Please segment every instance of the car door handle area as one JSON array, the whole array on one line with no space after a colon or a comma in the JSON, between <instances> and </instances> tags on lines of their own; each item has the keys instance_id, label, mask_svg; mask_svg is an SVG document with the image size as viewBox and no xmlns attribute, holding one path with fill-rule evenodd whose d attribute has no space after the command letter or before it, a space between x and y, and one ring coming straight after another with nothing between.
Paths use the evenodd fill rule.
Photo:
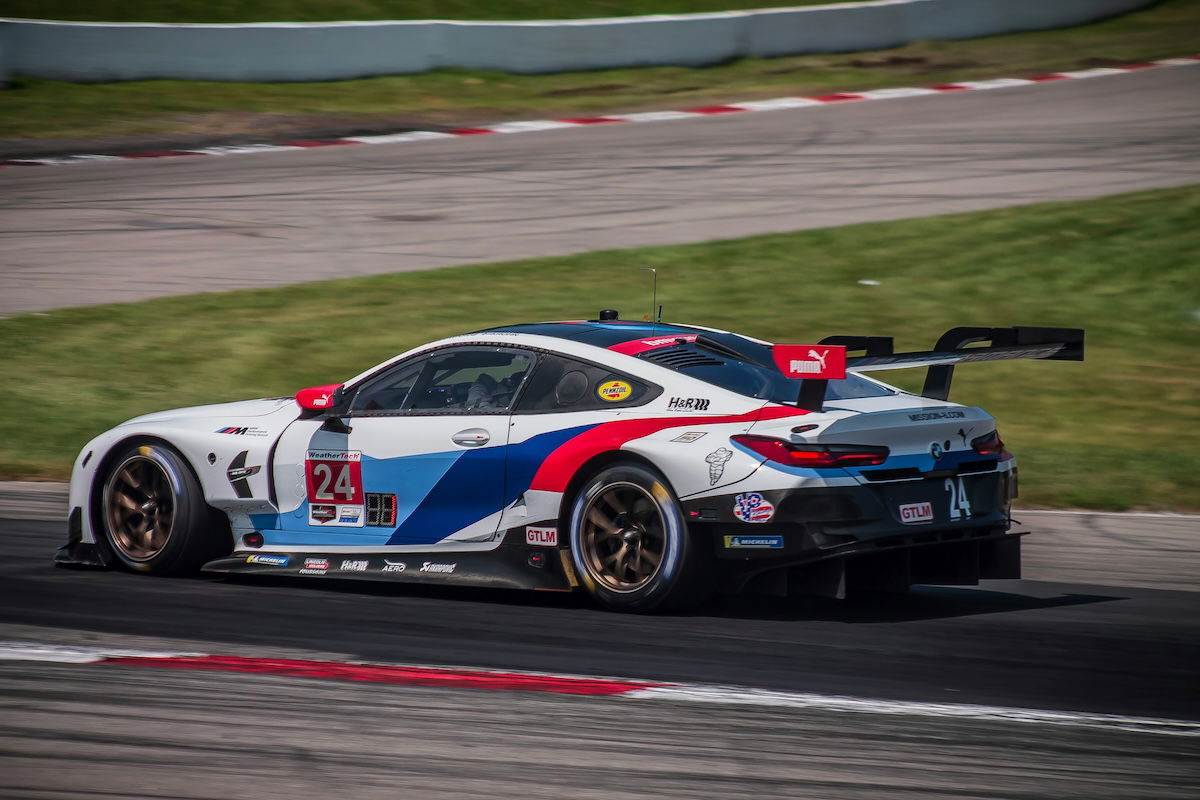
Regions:
<instances>
[{"instance_id":1,"label":"car door handle area","mask_svg":"<svg viewBox=\"0 0 1200 800\"><path fill-rule=\"evenodd\" d=\"M477 447L486 444L490 439L490 434L487 430L480 428L469 428L456 433L451 437L453 442L464 447Z\"/></svg>"}]
</instances>

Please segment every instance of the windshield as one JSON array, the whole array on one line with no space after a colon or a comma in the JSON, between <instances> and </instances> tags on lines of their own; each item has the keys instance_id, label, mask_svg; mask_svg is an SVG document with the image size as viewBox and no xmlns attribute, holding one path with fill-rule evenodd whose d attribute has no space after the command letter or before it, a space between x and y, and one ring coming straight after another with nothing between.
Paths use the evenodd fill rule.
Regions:
<instances>
[{"instance_id":1,"label":"windshield","mask_svg":"<svg viewBox=\"0 0 1200 800\"><path fill-rule=\"evenodd\" d=\"M737 350L761 349L769 364L770 347L757 344L744 339L740 342L721 342L702 337L696 341L650 351L639 356L644 359L736 393L777 403L796 404L802 380L788 378L775 368L757 362L758 355ZM897 392L853 373L848 373L846 379L828 381L825 401L888 396Z\"/></svg>"}]
</instances>

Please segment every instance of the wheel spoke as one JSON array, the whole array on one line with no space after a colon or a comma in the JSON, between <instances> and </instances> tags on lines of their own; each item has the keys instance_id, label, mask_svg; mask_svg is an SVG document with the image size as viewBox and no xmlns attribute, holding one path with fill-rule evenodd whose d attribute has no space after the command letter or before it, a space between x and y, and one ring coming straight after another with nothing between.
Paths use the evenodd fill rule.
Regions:
<instances>
[{"instance_id":1,"label":"wheel spoke","mask_svg":"<svg viewBox=\"0 0 1200 800\"><path fill-rule=\"evenodd\" d=\"M615 482L600 489L584 509L582 537L585 565L595 580L610 590L625 593L641 589L655 577L663 560L667 541L663 509L646 486L630 482Z\"/></svg>"},{"instance_id":2,"label":"wheel spoke","mask_svg":"<svg viewBox=\"0 0 1200 800\"><path fill-rule=\"evenodd\" d=\"M597 508L593 506L588 515L588 519L599 528L610 535L615 535L619 534L619 530L607 516Z\"/></svg>"},{"instance_id":3,"label":"wheel spoke","mask_svg":"<svg viewBox=\"0 0 1200 800\"><path fill-rule=\"evenodd\" d=\"M141 484L140 480L135 474L133 465L125 467L119 474L119 478L127 485L132 488L136 489L140 488Z\"/></svg>"},{"instance_id":4,"label":"wheel spoke","mask_svg":"<svg viewBox=\"0 0 1200 800\"><path fill-rule=\"evenodd\" d=\"M159 550L165 542L166 537L157 521L147 529L147 535L145 545L148 550Z\"/></svg>"},{"instance_id":5,"label":"wheel spoke","mask_svg":"<svg viewBox=\"0 0 1200 800\"><path fill-rule=\"evenodd\" d=\"M601 559L605 565L612 565L619 568L628 551L628 544L623 542L618 550Z\"/></svg>"},{"instance_id":6,"label":"wheel spoke","mask_svg":"<svg viewBox=\"0 0 1200 800\"><path fill-rule=\"evenodd\" d=\"M639 550L640 555L649 563L652 570L658 567L662 560L662 555L650 549L644 548Z\"/></svg>"},{"instance_id":7,"label":"wheel spoke","mask_svg":"<svg viewBox=\"0 0 1200 800\"><path fill-rule=\"evenodd\" d=\"M118 479L124 488L122 493L130 497L133 502L139 505L144 502L147 496L142 486L141 480L135 476L131 467L125 467L118 476Z\"/></svg>"},{"instance_id":8,"label":"wheel spoke","mask_svg":"<svg viewBox=\"0 0 1200 800\"><path fill-rule=\"evenodd\" d=\"M116 492L114 498L119 506L129 511L136 511L140 510L140 505L132 498L127 494L123 492Z\"/></svg>"},{"instance_id":9,"label":"wheel spoke","mask_svg":"<svg viewBox=\"0 0 1200 800\"><path fill-rule=\"evenodd\" d=\"M605 502L615 511L619 514L629 514L628 507L621 499L619 490L614 489L604 495Z\"/></svg>"},{"instance_id":10,"label":"wheel spoke","mask_svg":"<svg viewBox=\"0 0 1200 800\"><path fill-rule=\"evenodd\" d=\"M175 517L175 499L170 477L166 469L153 458L143 455L131 455L110 477L106 488L105 517L112 543L128 558L140 561L152 559L166 547L170 539Z\"/></svg>"}]
</instances>

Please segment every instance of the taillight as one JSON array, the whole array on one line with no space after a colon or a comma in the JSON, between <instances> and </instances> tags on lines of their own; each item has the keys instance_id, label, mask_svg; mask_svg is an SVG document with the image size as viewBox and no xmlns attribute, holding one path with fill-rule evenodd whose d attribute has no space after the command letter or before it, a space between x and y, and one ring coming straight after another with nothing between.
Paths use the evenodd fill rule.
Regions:
<instances>
[{"instance_id":1,"label":"taillight","mask_svg":"<svg viewBox=\"0 0 1200 800\"><path fill-rule=\"evenodd\" d=\"M873 466L881 464L888 458L889 448L880 446L825 444L796 444L771 437L747 434L731 436L733 441L774 462L790 466L817 468L831 468Z\"/></svg>"},{"instance_id":2,"label":"taillight","mask_svg":"<svg viewBox=\"0 0 1200 800\"><path fill-rule=\"evenodd\" d=\"M1001 461L1005 461L1009 460L1013 457L1011 453L1007 451L1005 444L999 436L997 431L993 431L972 440L971 445L972 449L977 453L981 455L996 456Z\"/></svg>"}]
</instances>

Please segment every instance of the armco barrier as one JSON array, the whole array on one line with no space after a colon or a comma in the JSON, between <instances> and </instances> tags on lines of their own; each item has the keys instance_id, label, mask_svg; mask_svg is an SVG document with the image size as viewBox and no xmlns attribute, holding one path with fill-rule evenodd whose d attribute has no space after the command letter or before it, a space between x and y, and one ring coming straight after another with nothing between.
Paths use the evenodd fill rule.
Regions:
<instances>
[{"instance_id":1,"label":"armco barrier","mask_svg":"<svg viewBox=\"0 0 1200 800\"><path fill-rule=\"evenodd\" d=\"M420 72L445 67L540 73L655 65L705 65L740 57L761 57L813 52L844 52L885 48L920 39L955 39L1074 25L1146 6L1154 0L880 0L876 2L704 14L542 22L455 22L441 21L219 24L81 23L11 19L0 20L0 81L6 73L75 81L103 81L166 78L232 81L313 81Z\"/></svg>"}]
</instances>

